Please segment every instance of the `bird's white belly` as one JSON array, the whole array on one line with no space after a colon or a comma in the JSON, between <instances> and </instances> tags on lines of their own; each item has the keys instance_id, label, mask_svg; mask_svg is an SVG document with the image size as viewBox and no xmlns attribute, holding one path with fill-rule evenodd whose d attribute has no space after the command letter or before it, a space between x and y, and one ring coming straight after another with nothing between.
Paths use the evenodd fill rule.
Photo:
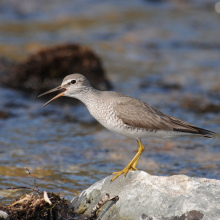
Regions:
<instances>
[{"instance_id":1,"label":"bird's white belly","mask_svg":"<svg viewBox=\"0 0 220 220\"><path fill-rule=\"evenodd\" d=\"M114 124L105 124L101 123L102 125L111 131L128 137L131 138L138 139L150 137L167 138L174 138L180 136L191 135L189 134L180 132L172 131L154 130L149 130L137 128L128 127L124 126L114 126Z\"/></svg>"}]
</instances>

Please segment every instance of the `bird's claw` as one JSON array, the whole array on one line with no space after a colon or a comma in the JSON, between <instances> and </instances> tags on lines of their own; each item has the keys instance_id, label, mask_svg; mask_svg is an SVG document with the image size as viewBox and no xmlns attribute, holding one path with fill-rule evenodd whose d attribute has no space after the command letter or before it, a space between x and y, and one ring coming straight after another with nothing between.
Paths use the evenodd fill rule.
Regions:
<instances>
[{"instance_id":1,"label":"bird's claw","mask_svg":"<svg viewBox=\"0 0 220 220\"><path fill-rule=\"evenodd\" d=\"M118 172L114 172L113 175L117 175L111 180L113 181L121 175L124 174L124 176L126 176L128 172L137 170L137 168L132 166L127 166L127 167L123 169L123 170Z\"/></svg>"}]
</instances>

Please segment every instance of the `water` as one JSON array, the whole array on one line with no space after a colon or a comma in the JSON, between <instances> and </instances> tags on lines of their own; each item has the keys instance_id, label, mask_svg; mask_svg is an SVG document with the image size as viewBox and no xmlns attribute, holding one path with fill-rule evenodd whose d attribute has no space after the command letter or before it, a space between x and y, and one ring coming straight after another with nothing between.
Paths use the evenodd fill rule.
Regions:
<instances>
[{"instance_id":1,"label":"water","mask_svg":"<svg viewBox=\"0 0 220 220\"><path fill-rule=\"evenodd\" d=\"M0 2L0 55L19 61L24 59L31 53L45 46L68 42L80 43L89 46L102 58L108 76L114 85L114 90L128 94L139 98L158 108L165 113L213 131L220 133L220 119L219 112L211 112L195 111L185 104L187 100L196 98L201 103L213 103L219 106L220 90L220 60L220 41L219 16L214 9L214 5L206 8L204 2L198 6L196 2L179 4L171 1L156 4L143 1L61 1L25 1L19 2L13 0ZM119 171L127 165L135 154L138 147L136 141L113 133L105 129L94 120L83 105L61 105L56 101L42 109L43 99L36 99L36 95L28 95L24 93L6 88L0 88L0 111L9 116L0 119L0 172L1 202L8 203L25 192L21 190L5 190L6 187L27 186L35 187L33 179L25 172L25 165L33 174L41 191L48 190L61 193L65 198L70 199L87 187L115 171ZM213 140L196 137L185 137L172 140L156 139L144 139L146 149L140 160L138 168L155 175L167 175L184 174L192 176L220 179L220 151L219 142L220 136L218 133Z\"/></svg>"}]
</instances>

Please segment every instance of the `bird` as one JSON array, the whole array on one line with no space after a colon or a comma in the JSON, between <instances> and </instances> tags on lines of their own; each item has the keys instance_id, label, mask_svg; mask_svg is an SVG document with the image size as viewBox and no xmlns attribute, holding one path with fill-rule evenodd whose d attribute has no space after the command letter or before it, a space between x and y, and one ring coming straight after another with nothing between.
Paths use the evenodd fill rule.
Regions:
<instances>
[{"instance_id":1,"label":"bird","mask_svg":"<svg viewBox=\"0 0 220 220\"><path fill-rule=\"evenodd\" d=\"M114 172L112 180L113 181L121 175L126 176L128 172L137 170L137 165L141 155L145 148L142 142L142 138L152 137L171 138L188 135L194 135L208 138L212 138L215 133L213 132L196 126L176 118L165 114L152 106L134 97L113 91L99 91L92 87L86 77L78 73L74 73L65 77L61 85L38 96L39 97L57 91L61 91L60 93L43 105L43 107L47 105L54 100L60 97L65 96L77 99L84 103L90 113L98 122L111 131L137 140L139 147L137 153L127 166L122 170L118 172Z\"/></svg>"}]
</instances>

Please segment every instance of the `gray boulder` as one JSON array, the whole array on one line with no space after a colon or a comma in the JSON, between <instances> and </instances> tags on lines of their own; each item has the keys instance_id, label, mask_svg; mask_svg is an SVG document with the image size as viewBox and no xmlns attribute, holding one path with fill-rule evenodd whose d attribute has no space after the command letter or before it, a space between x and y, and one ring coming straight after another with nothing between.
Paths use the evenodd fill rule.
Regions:
<instances>
[{"instance_id":1,"label":"gray boulder","mask_svg":"<svg viewBox=\"0 0 220 220\"><path fill-rule=\"evenodd\" d=\"M177 175L168 177L164 176L154 176L142 171L134 171L128 173L126 177L122 176L122 175L113 182L111 182L112 176L107 177L94 184L72 200L71 202L72 206L77 213L90 214L92 209L103 197L107 192L111 196L118 196L119 198L118 202L113 201L109 201L97 211L98 219L107 220L105 219L126 220L209 220L220 220L220 180L190 177L183 175Z\"/></svg>"}]
</instances>

